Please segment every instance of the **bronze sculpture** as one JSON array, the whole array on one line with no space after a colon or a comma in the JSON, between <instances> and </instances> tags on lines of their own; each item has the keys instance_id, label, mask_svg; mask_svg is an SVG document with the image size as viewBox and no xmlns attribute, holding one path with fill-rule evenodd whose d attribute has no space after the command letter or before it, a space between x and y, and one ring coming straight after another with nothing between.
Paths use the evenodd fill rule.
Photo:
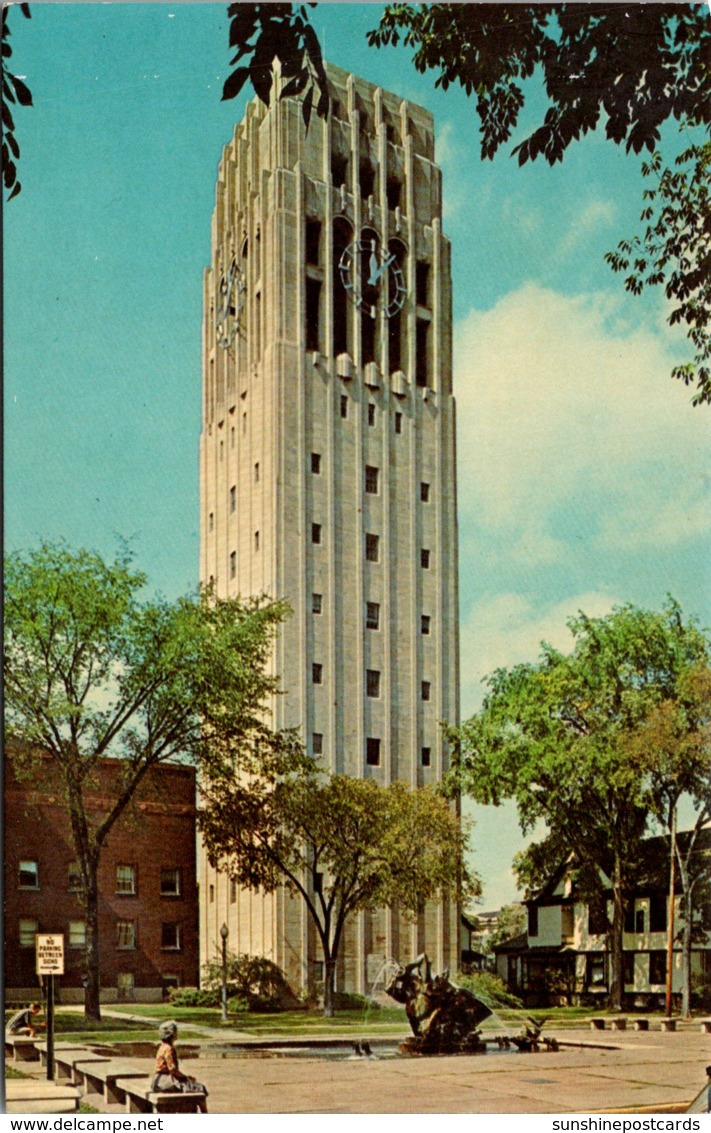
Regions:
<instances>
[{"instance_id":1,"label":"bronze sculpture","mask_svg":"<svg viewBox=\"0 0 711 1133\"><path fill-rule=\"evenodd\" d=\"M432 977L431 964L425 952L398 971L386 989L386 993L398 1003L404 1004L413 1035L401 1045L402 1052L426 1054L471 1052L484 1052L487 1046L481 1039L478 1026L492 1014L491 1010L471 992L452 983L447 969L440 975Z\"/></svg>"}]
</instances>

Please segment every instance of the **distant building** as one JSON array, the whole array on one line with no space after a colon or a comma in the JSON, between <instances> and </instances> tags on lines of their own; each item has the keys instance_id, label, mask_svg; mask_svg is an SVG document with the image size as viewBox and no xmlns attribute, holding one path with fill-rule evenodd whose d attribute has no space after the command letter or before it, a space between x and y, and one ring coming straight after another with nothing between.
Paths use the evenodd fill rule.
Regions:
<instances>
[{"instance_id":1,"label":"distant building","mask_svg":"<svg viewBox=\"0 0 711 1133\"><path fill-rule=\"evenodd\" d=\"M436 783L448 768L449 750L439 721L458 721L459 678L455 423L453 392L450 245L442 230L442 174L434 159L434 125L430 112L336 67L327 67L333 107L325 122L314 114L306 131L299 98L278 98L283 81L277 72L271 105L252 100L219 162L211 236L211 263L203 278L203 421L200 447L201 579L221 597L266 594L287 599L293 611L279 632L273 664L285 694L275 700L274 725L299 729L305 746L330 771L415 786ZM200 855L201 955L214 958L224 922L233 950L267 956L281 967L295 988L318 985L323 976L321 948L303 902L282 891L267 895L243 891ZM429 905L415 923L391 910L357 914L347 925L337 973L338 989L365 993L388 958L408 961L426 949L436 971L459 964L458 909L450 902Z\"/></svg>"},{"instance_id":2,"label":"distant building","mask_svg":"<svg viewBox=\"0 0 711 1133\"><path fill-rule=\"evenodd\" d=\"M110 834L99 862L99 895L100 982L102 1001L159 1001L171 986L197 985L199 973L195 819L195 773L191 767L165 763L154 768L143 780L133 801ZM4 970L7 1001L29 1000L38 996L38 978L35 972L35 935L39 932L63 933L65 938L65 975L56 978L61 1002L83 1000L85 917L78 895L78 874L67 812L48 757L41 776L28 782L16 779L11 756L5 762L4 835L5 960ZM99 815L114 796L119 762L108 758L100 763L97 785L85 791L88 813Z\"/></svg>"},{"instance_id":3,"label":"distant building","mask_svg":"<svg viewBox=\"0 0 711 1133\"><path fill-rule=\"evenodd\" d=\"M612 916L610 877L603 875L604 893L598 905L588 904L577 891L570 864L563 864L540 891L525 902L528 908L528 931L495 947L497 972L513 992L532 1002L566 1003L593 1002L604 999L609 993L610 955L607 922ZM667 972L667 942L669 842L664 836L645 840L635 891L626 908L623 939L624 993L631 1006L654 1006L665 996ZM692 986L711 985L711 904L705 902L698 910L692 956ZM674 942L672 988L674 994L681 992L682 946L678 938ZM711 855L711 830L702 834L696 853L707 858ZM677 873L675 909L675 926L681 926L680 887ZM682 847L687 836L683 832L678 836Z\"/></svg>"}]
</instances>

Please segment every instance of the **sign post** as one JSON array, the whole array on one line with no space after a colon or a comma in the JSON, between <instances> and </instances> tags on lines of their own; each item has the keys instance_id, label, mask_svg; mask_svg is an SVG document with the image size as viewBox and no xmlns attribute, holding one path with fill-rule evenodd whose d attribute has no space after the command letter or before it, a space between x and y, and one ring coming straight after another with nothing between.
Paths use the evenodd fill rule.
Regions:
<instances>
[{"instance_id":1,"label":"sign post","mask_svg":"<svg viewBox=\"0 0 711 1133\"><path fill-rule=\"evenodd\" d=\"M54 1080L54 976L64 974L64 934L37 934L35 938L36 952L36 966L37 974L46 977L47 981L46 1011L47 1015L47 1080Z\"/></svg>"}]
</instances>

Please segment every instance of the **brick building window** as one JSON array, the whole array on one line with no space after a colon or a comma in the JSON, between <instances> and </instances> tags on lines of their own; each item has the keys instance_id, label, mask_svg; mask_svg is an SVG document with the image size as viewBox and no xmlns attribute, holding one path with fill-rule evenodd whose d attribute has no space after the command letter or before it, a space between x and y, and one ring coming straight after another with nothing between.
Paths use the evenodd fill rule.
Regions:
<instances>
[{"instance_id":1,"label":"brick building window","mask_svg":"<svg viewBox=\"0 0 711 1133\"><path fill-rule=\"evenodd\" d=\"M429 701L431 698L431 683L428 681L421 681L421 695L423 701Z\"/></svg>"},{"instance_id":2,"label":"brick building window","mask_svg":"<svg viewBox=\"0 0 711 1133\"><path fill-rule=\"evenodd\" d=\"M427 767L431 766L431 748L428 746L426 746L421 748L421 760L422 766Z\"/></svg>"},{"instance_id":3,"label":"brick building window","mask_svg":"<svg viewBox=\"0 0 711 1133\"><path fill-rule=\"evenodd\" d=\"M425 482L421 482L420 487L420 498L422 502L429 502L430 496L430 487L429 483Z\"/></svg>"},{"instance_id":4,"label":"brick building window","mask_svg":"<svg viewBox=\"0 0 711 1133\"><path fill-rule=\"evenodd\" d=\"M133 895L136 893L136 873L135 866L131 865L116 865L116 886L115 890L116 894Z\"/></svg>"},{"instance_id":5,"label":"brick building window","mask_svg":"<svg viewBox=\"0 0 711 1133\"><path fill-rule=\"evenodd\" d=\"M322 595L319 593L312 593L312 612L315 614L322 614Z\"/></svg>"},{"instance_id":6,"label":"brick building window","mask_svg":"<svg viewBox=\"0 0 711 1133\"><path fill-rule=\"evenodd\" d=\"M421 615L421 633L424 635L429 635L431 630L431 615Z\"/></svg>"},{"instance_id":7,"label":"brick building window","mask_svg":"<svg viewBox=\"0 0 711 1133\"><path fill-rule=\"evenodd\" d=\"M365 556L367 561L375 562L379 562L379 537L374 534L367 533L365 537Z\"/></svg>"},{"instance_id":8,"label":"brick building window","mask_svg":"<svg viewBox=\"0 0 711 1133\"><path fill-rule=\"evenodd\" d=\"M321 663L312 663L312 680L314 684L322 684L323 676L323 667Z\"/></svg>"},{"instance_id":9,"label":"brick building window","mask_svg":"<svg viewBox=\"0 0 711 1133\"><path fill-rule=\"evenodd\" d=\"M378 494L379 488L379 468L371 466L365 466L365 492L371 494Z\"/></svg>"},{"instance_id":10,"label":"brick building window","mask_svg":"<svg viewBox=\"0 0 711 1133\"><path fill-rule=\"evenodd\" d=\"M366 743L366 764L370 766L380 766L380 744L381 742L379 738L368 737Z\"/></svg>"},{"instance_id":11,"label":"brick building window","mask_svg":"<svg viewBox=\"0 0 711 1133\"><path fill-rule=\"evenodd\" d=\"M80 867L78 862L71 862L67 868L67 887L69 891L74 892L81 891L82 887L82 877Z\"/></svg>"},{"instance_id":12,"label":"brick building window","mask_svg":"<svg viewBox=\"0 0 711 1133\"><path fill-rule=\"evenodd\" d=\"M181 926L174 922L163 922L161 925L161 949L170 950L181 950Z\"/></svg>"},{"instance_id":13,"label":"brick building window","mask_svg":"<svg viewBox=\"0 0 711 1133\"><path fill-rule=\"evenodd\" d=\"M379 603L369 601L366 604L366 626L368 629L377 630L379 629L380 614L380 607Z\"/></svg>"},{"instance_id":14,"label":"brick building window","mask_svg":"<svg viewBox=\"0 0 711 1133\"><path fill-rule=\"evenodd\" d=\"M117 922L116 945L117 949L128 950L133 950L136 946L136 921L121 920Z\"/></svg>"},{"instance_id":15,"label":"brick building window","mask_svg":"<svg viewBox=\"0 0 711 1133\"><path fill-rule=\"evenodd\" d=\"M162 896L178 897L181 892L181 872L179 868L174 867L161 868L160 892Z\"/></svg>"},{"instance_id":16,"label":"brick building window","mask_svg":"<svg viewBox=\"0 0 711 1133\"><path fill-rule=\"evenodd\" d=\"M320 545L322 541L322 529L321 524L312 523L312 543Z\"/></svg>"},{"instance_id":17,"label":"brick building window","mask_svg":"<svg viewBox=\"0 0 711 1133\"><path fill-rule=\"evenodd\" d=\"M18 931L19 946L23 948L35 948L35 936L39 930L39 925L38 920L23 918L19 920Z\"/></svg>"},{"instance_id":18,"label":"brick building window","mask_svg":"<svg viewBox=\"0 0 711 1133\"><path fill-rule=\"evenodd\" d=\"M311 472L314 474L320 474L321 470L321 454L311 452Z\"/></svg>"},{"instance_id":19,"label":"brick building window","mask_svg":"<svg viewBox=\"0 0 711 1133\"><path fill-rule=\"evenodd\" d=\"M323 733L312 733L312 755L319 755L323 754Z\"/></svg>"},{"instance_id":20,"label":"brick building window","mask_svg":"<svg viewBox=\"0 0 711 1133\"><path fill-rule=\"evenodd\" d=\"M422 568L426 569L430 569L430 550L426 548L421 548L421 564Z\"/></svg>"},{"instance_id":21,"label":"brick building window","mask_svg":"<svg viewBox=\"0 0 711 1133\"><path fill-rule=\"evenodd\" d=\"M366 672L366 688L367 696L375 698L380 698L380 671L369 669Z\"/></svg>"},{"instance_id":22,"label":"brick building window","mask_svg":"<svg viewBox=\"0 0 711 1133\"><path fill-rule=\"evenodd\" d=\"M19 879L18 884L20 889L30 889L35 890L39 889L38 863L35 861L26 860L19 863Z\"/></svg>"},{"instance_id":23,"label":"brick building window","mask_svg":"<svg viewBox=\"0 0 711 1133\"><path fill-rule=\"evenodd\" d=\"M117 975L117 997L119 1001L132 1001L134 997L135 983L135 977L133 972L119 972Z\"/></svg>"},{"instance_id":24,"label":"brick building window","mask_svg":"<svg viewBox=\"0 0 711 1133\"><path fill-rule=\"evenodd\" d=\"M69 921L68 943L68 947L72 949L77 949L85 947L86 943L86 921Z\"/></svg>"}]
</instances>

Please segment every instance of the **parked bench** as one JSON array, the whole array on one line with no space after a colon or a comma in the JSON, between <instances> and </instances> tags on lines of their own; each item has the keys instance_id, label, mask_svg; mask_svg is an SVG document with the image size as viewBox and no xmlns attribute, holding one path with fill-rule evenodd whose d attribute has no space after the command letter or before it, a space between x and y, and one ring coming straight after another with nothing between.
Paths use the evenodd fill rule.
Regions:
<instances>
[{"instance_id":1,"label":"parked bench","mask_svg":"<svg viewBox=\"0 0 711 1133\"><path fill-rule=\"evenodd\" d=\"M594 1030L605 1030L605 1018L603 1017L601 1018L595 1018L591 1019L591 1028Z\"/></svg>"},{"instance_id":2,"label":"parked bench","mask_svg":"<svg viewBox=\"0 0 711 1133\"><path fill-rule=\"evenodd\" d=\"M711 1033L711 1018L700 1019L700 1028L702 1033Z\"/></svg>"},{"instance_id":3,"label":"parked bench","mask_svg":"<svg viewBox=\"0 0 711 1133\"><path fill-rule=\"evenodd\" d=\"M627 1024L627 1017L616 1017L611 1020L611 1029L614 1031L622 1031L626 1030Z\"/></svg>"},{"instance_id":4,"label":"parked bench","mask_svg":"<svg viewBox=\"0 0 711 1133\"><path fill-rule=\"evenodd\" d=\"M191 1093L169 1092L157 1093L151 1090L151 1079L140 1080L121 1078L115 1081L115 1090L124 1092L126 1099L125 1105L127 1113L197 1113L206 1096L204 1093Z\"/></svg>"},{"instance_id":5,"label":"parked bench","mask_svg":"<svg viewBox=\"0 0 711 1133\"><path fill-rule=\"evenodd\" d=\"M36 1061L40 1058L37 1052L36 1040L27 1036L22 1036L7 1034L5 1036L5 1051L6 1055L11 1056L13 1063Z\"/></svg>"},{"instance_id":6,"label":"parked bench","mask_svg":"<svg viewBox=\"0 0 711 1133\"><path fill-rule=\"evenodd\" d=\"M54 1059L55 1067L55 1076L57 1080L63 1079L70 1080L73 1084L77 1084L75 1066L75 1062L90 1063L105 1063L111 1061L107 1056L94 1054L90 1049L70 1050L66 1052L55 1053Z\"/></svg>"},{"instance_id":7,"label":"parked bench","mask_svg":"<svg viewBox=\"0 0 711 1133\"><path fill-rule=\"evenodd\" d=\"M664 1032L675 1032L677 1020L675 1018L665 1017L660 1020L660 1029Z\"/></svg>"},{"instance_id":8,"label":"parked bench","mask_svg":"<svg viewBox=\"0 0 711 1133\"><path fill-rule=\"evenodd\" d=\"M57 1114L67 1112L75 1112L79 1109L80 1097L79 1091L71 1086L58 1086L54 1082L40 1079L24 1080L9 1079L6 1083L6 1112L10 1114L43 1113Z\"/></svg>"},{"instance_id":9,"label":"parked bench","mask_svg":"<svg viewBox=\"0 0 711 1133\"><path fill-rule=\"evenodd\" d=\"M77 1041L73 1042L61 1042L54 1042L53 1048L55 1059L58 1054L66 1054L70 1051L93 1053L93 1051L83 1043ZM36 1048L42 1065L47 1066L47 1054L48 1044L46 1040L36 1042Z\"/></svg>"},{"instance_id":10,"label":"parked bench","mask_svg":"<svg viewBox=\"0 0 711 1133\"><path fill-rule=\"evenodd\" d=\"M641 1017L634 1020L634 1026L635 1030L640 1031L649 1031L649 1019L645 1017Z\"/></svg>"},{"instance_id":11,"label":"parked bench","mask_svg":"<svg viewBox=\"0 0 711 1133\"><path fill-rule=\"evenodd\" d=\"M84 1089L85 1094L98 1094L102 1096L107 1105L113 1103L124 1104L126 1100L125 1090L117 1086L117 1080L141 1079L145 1081L145 1069L138 1069L128 1062L114 1059L104 1062L87 1061L82 1059L74 1062L75 1083Z\"/></svg>"}]
</instances>

